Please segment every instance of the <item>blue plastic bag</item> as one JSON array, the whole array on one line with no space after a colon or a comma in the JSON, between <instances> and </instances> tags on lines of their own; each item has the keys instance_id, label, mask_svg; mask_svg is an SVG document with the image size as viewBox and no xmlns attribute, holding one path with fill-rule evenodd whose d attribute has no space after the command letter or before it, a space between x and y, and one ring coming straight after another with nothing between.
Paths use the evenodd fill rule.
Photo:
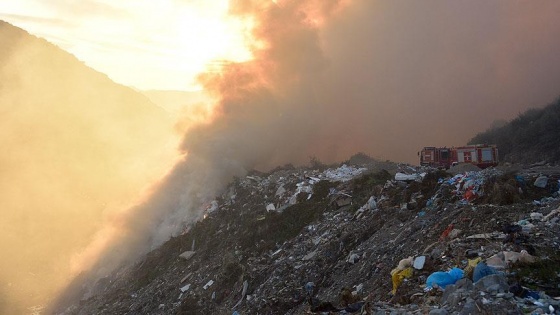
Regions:
<instances>
[{"instance_id":1,"label":"blue plastic bag","mask_svg":"<svg viewBox=\"0 0 560 315\"><path fill-rule=\"evenodd\" d=\"M499 274L499 272L494 268L487 265L483 262L479 262L481 263L478 263L473 272L473 282L476 282L475 283L486 276L495 274Z\"/></svg>"},{"instance_id":2,"label":"blue plastic bag","mask_svg":"<svg viewBox=\"0 0 560 315\"><path fill-rule=\"evenodd\" d=\"M443 289L448 285L456 283L460 279L464 276L464 270L457 268L453 268L447 272L438 271L433 273L427 278L426 283L426 288L432 288L436 285Z\"/></svg>"}]
</instances>

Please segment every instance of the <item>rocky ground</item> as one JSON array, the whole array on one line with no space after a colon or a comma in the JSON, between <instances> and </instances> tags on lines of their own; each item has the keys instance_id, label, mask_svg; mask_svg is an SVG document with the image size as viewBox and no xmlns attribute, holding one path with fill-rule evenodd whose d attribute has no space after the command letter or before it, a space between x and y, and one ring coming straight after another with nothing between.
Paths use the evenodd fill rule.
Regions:
<instances>
[{"instance_id":1,"label":"rocky ground","mask_svg":"<svg viewBox=\"0 0 560 315\"><path fill-rule=\"evenodd\" d=\"M546 172L515 166L510 166L465 172L456 168L452 173L360 159L351 159L346 165L329 168L302 169L286 166L266 174L254 173L231 184L225 193L207 206L207 217L181 236L173 238L133 266L126 267L96 282L95 286L83 286L82 300L55 313L64 314L346 314L530 314L560 313L560 256L560 222L557 169L540 165ZM434 272L466 267L469 255L477 255L490 262L495 254L526 251L535 260L530 262L504 262L502 273L484 278L474 284L468 277L443 289L425 290L426 279ZM393 295L391 272L403 258L424 256L425 263L401 283ZM512 289L513 284L537 294L531 297ZM542 187L533 186L540 174L546 174L546 184Z\"/></svg>"}]
</instances>

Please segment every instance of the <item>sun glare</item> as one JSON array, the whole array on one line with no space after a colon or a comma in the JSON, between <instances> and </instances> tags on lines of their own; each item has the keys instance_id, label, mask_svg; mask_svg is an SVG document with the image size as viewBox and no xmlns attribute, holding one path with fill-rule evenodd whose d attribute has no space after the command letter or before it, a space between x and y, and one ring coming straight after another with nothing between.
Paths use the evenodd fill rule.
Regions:
<instances>
[{"instance_id":1,"label":"sun glare","mask_svg":"<svg viewBox=\"0 0 560 315\"><path fill-rule=\"evenodd\" d=\"M91 67L106 74L116 82L142 89L172 89L183 90L196 88L196 78L199 73L213 68L217 64L216 60L245 61L252 57L247 44L252 23L228 16L229 0L153 1L143 0L110 2L105 0L97 0L87 4L93 8L78 7L70 3L62 4L49 4L36 0L26 0L4 8L2 18L38 36L43 37L71 53Z\"/></svg>"},{"instance_id":2,"label":"sun glare","mask_svg":"<svg viewBox=\"0 0 560 315\"><path fill-rule=\"evenodd\" d=\"M232 18L228 14L228 0L219 1L201 1L156 3L150 1L134 6L134 30L126 30L127 35L132 35L133 43L127 38L127 45L136 45L138 56L123 56L119 58L123 67L115 76L119 76L118 81L134 80L126 77L130 75L131 62L137 63L148 68L146 72L141 74L143 82L138 84L140 88L152 88L167 84L174 89L196 88L196 75L213 67L216 60L243 61L250 59L251 54L246 44L248 31L251 27L250 22Z\"/></svg>"},{"instance_id":3,"label":"sun glare","mask_svg":"<svg viewBox=\"0 0 560 315\"><path fill-rule=\"evenodd\" d=\"M246 39L244 35L249 26L247 22L236 20L226 16L226 8L219 16L204 9L202 16L195 11L185 9L181 17L177 19L177 24L174 30L171 41L176 41L177 45L171 48L170 54L177 60L179 65L186 67L193 65L200 67L200 72L213 65L215 60L244 61L250 59L251 55L246 45ZM189 56L189 59L184 59L184 56Z\"/></svg>"}]
</instances>

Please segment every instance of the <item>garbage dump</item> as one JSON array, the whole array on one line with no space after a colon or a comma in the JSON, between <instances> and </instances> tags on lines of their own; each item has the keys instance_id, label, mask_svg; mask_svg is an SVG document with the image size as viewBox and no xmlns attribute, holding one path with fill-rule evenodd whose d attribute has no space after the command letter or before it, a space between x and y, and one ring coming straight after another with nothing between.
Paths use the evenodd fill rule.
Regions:
<instances>
[{"instance_id":1,"label":"garbage dump","mask_svg":"<svg viewBox=\"0 0 560 315\"><path fill-rule=\"evenodd\" d=\"M560 307L560 240L560 199L548 187L556 181L550 174L546 189L532 185L538 175L508 174L493 168L453 175L440 170L395 165L390 171L373 171L361 166L342 165L326 171L307 169L278 169L268 174L255 173L235 181L223 194L208 202L211 213L204 219L147 256L145 260L132 267L109 276L107 281L97 284L95 293L70 310L66 314L118 313L122 310L134 313L168 314L192 312L202 314L321 314L325 312L367 314L500 314L539 313L558 314ZM397 171L406 174L426 174L419 180L396 180ZM497 195L506 191L512 203L494 203Z\"/></svg>"}]
</instances>

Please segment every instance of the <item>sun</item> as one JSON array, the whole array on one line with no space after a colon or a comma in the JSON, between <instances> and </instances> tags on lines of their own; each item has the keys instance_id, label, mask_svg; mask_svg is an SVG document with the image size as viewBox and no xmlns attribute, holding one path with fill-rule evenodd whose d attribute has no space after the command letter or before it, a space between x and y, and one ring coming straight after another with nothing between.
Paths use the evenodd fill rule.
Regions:
<instances>
[{"instance_id":1,"label":"sun","mask_svg":"<svg viewBox=\"0 0 560 315\"><path fill-rule=\"evenodd\" d=\"M139 24L134 35L142 50L137 56L141 57L146 52L150 55L148 63L143 63L149 68L145 73L145 81L141 86L157 86L164 81L177 88L183 87L197 88L196 76L202 72L213 71L219 71L220 63L226 61L242 62L252 58L248 43L250 39L251 21L233 17L228 14L229 1L225 0L212 1L166 2L166 5L159 2L147 2L137 7L134 20L134 24Z\"/></svg>"},{"instance_id":2,"label":"sun","mask_svg":"<svg viewBox=\"0 0 560 315\"><path fill-rule=\"evenodd\" d=\"M179 12L173 30L171 41L176 42L175 46L169 45L171 54L173 58L169 66L198 67L200 71L211 71L224 60L237 62L249 60L252 56L247 44L249 31L251 27L250 21L233 18L227 15L227 1L207 2L196 10L192 10L183 7L183 12Z\"/></svg>"},{"instance_id":3,"label":"sun","mask_svg":"<svg viewBox=\"0 0 560 315\"><path fill-rule=\"evenodd\" d=\"M187 1L171 0L154 1L150 0L124 0L120 1L100 0L92 0L82 4L78 2L45 2L38 0L21 0L16 2L4 0L0 0L6 4L0 13L1 18L55 44L74 55L87 65L105 74L118 83L141 89L176 89L180 90L196 88L196 77L202 72L211 71L220 65L220 61L245 61L252 58L248 43L252 27L251 21L229 15L229 0L191 0Z\"/></svg>"}]
</instances>

